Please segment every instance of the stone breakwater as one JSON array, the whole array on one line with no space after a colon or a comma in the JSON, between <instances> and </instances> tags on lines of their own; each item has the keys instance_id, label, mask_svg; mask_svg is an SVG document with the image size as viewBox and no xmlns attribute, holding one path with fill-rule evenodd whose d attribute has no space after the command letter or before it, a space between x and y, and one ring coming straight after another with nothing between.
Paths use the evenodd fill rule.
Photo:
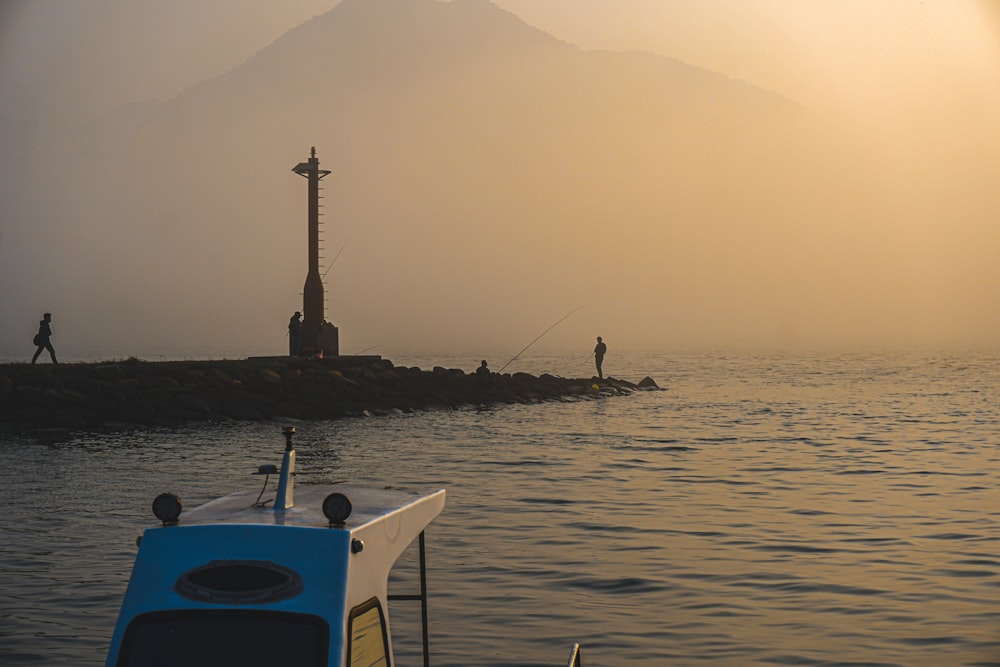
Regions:
<instances>
[{"instance_id":1,"label":"stone breakwater","mask_svg":"<svg viewBox=\"0 0 1000 667\"><path fill-rule=\"evenodd\" d=\"M568 379L545 374L536 377L527 373L493 374L488 383L462 370L437 367L429 371L413 367L398 367L380 357L340 357L312 360L283 357L269 357L240 360L149 362L131 359L119 362L46 365L12 364L0 365L0 431L51 429L77 430L172 426L203 422L246 421L287 418L305 420L394 414L433 409L451 409L552 400L581 400L623 395L642 389L659 389L650 377L637 384L615 379Z\"/></svg>"}]
</instances>

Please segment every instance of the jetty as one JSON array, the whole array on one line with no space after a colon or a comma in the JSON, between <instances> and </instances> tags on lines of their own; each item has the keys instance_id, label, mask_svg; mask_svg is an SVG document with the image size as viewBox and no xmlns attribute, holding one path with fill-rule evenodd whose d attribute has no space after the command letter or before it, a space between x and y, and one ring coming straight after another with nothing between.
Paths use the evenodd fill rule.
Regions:
<instances>
[{"instance_id":1,"label":"jetty","mask_svg":"<svg viewBox=\"0 0 1000 667\"><path fill-rule=\"evenodd\" d=\"M228 360L146 362L133 358L115 362L41 365L27 364L0 364L0 433L27 430L77 431L147 427L176 427L196 423L215 423L229 421L314 420L397 414L434 409L478 408L504 404L593 399L658 388L648 377L637 385L611 378L567 379L545 374L537 377L525 373L477 375L438 366L429 371L397 366L379 356L340 356L339 328L326 318L323 276L320 272L321 181L332 172L322 169L314 146L306 161L296 164L291 171L307 179L307 267L302 306L289 321L289 356Z\"/></svg>"},{"instance_id":2,"label":"jetty","mask_svg":"<svg viewBox=\"0 0 1000 667\"><path fill-rule=\"evenodd\" d=\"M284 419L319 420L399 414L438 409L475 409L506 404L590 400L626 395L638 390L659 388L648 377L637 384L614 378L569 379L546 374L536 376L525 373L492 374L487 382L460 369L438 367L428 370L397 365L381 357L338 357L315 359L292 357L258 357L236 360L182 361L144 361L136 359L98 363L65 363L56 365L0 364L0 433L27 430L116 430L141 427L175 427L193 424Z\"/></svg>"}]
</instances>

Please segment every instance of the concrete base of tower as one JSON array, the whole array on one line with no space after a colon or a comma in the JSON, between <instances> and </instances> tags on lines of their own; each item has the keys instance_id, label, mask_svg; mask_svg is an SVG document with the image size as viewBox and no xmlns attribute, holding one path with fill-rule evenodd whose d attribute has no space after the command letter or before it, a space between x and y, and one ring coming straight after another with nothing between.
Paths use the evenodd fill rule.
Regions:
<instances>
[{"instance_id":1,"label":"concrete base of tower","mask_svg":"<svg viewBox=\"0 0 1000 667\"><path fill-rule=\"evenodd\" d=\"M333 323L325 322L321 325L319 339L319 346L323 353L323 357L339 356L339 330Z\"/></svg>"}]
</instances>

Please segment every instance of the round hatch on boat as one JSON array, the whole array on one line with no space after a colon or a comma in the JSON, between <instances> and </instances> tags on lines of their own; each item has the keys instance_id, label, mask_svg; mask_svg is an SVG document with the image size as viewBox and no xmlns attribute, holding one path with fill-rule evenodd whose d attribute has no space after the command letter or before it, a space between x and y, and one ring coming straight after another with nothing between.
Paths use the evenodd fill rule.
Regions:
<instances>
[{"instance_id":1,"label":"round hatch on boat","mask_svg":"<svg viewBox=\"0 0 1000 667\"><path fill-rule=\"evenodd\" d=\"M246 604L278 601L294 597L303 591L302 581L298 574L287 568L269 561L229 560L225 561L213 561L185 573L176 581L175 590L185 598L206 602L224 604Z\"/></svg>"}]
</instances>

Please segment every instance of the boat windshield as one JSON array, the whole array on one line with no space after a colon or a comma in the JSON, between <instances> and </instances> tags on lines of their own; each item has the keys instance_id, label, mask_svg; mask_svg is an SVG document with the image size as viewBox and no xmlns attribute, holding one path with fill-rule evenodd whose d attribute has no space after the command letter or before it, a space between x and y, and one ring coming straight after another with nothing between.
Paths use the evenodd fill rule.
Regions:
<instances>
[{"instance_id":1,"label":"boat windshield","mask_svg":"<svg viewBox=\"0 0 1000 667\"><path fill-rule=\"evenodd\" d=\"M328 664L329 626L322 618L309 614L227 609L210 611L182 610L144 614L134 618L126 630L117 667L155 666L160 667L217 667L221 665L238 665L242 667L318 667Z\"/></svg>"}]
</instances>

